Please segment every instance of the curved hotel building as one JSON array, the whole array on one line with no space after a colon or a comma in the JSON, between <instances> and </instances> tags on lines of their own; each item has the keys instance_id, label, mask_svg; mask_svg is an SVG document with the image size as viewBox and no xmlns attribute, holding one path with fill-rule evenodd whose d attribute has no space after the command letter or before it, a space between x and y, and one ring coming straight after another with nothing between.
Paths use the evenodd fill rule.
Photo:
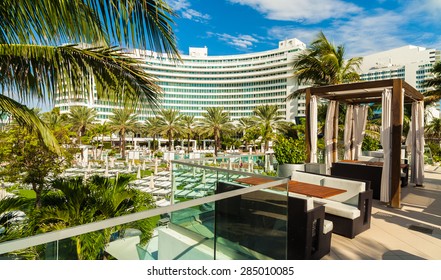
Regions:
<instances>
[{"instance_id":1,"label":"curved hotel building","mask_svg":"<svg viewBox=\"0 0 441 280\"><path fill-rule=\"evenodd\" d=\"M233 120L252 115L253 109L259 105L270 104L278 105L280 113L287 120L292 120L295 116L304 115L304 99L287 101L286 97L299 87L293 75L292 61L295 55L302 50L306 48L305 44L297 39L289 39L280 42L277 49L261 52L237 55L219 56L208 56L208 48L189 48L189 55L181 55L182 62L170 60L164 55L142 50L134 50L133 55L143 60L146 71L158 78L158 83L164 92L160 103L163 108L170 108L179 110L181 114L192 115L198 118L210 107L222 107L228 112ZM74 99L60 94L55 105L60 108L61 112L68 112L71 106L87 106L96 109L99 120L106 121L116 105L109 102L96 99L96 94L91 90L87 97ZM137 108L137 112L141 121L154 114L148 105Z\"/></svg>"}]
</instances>

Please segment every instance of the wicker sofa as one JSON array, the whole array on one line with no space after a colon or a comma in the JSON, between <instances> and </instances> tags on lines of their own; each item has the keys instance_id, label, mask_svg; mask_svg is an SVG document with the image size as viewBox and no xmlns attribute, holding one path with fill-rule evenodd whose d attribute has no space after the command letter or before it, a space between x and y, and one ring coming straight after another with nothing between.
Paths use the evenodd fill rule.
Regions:
<instances>
[{"instance_id":1,"label":"wicker sofa","mask_svg":"<svg viewBox=\"0 0 441 280\"><path fill-rule=\"evenodd\" d=\"M325 207L325 219L333 222L333 232L340 235L350 238L354 238L358 234L370 228L372 201L372 190L370 190L369 182L349 179L344 178L304 172L298 171L294 171L291 178L292 180L347 190L345 192L325 199L321 198L313 198L314 202L321 204Z\"/></svg>"}]
</instances>

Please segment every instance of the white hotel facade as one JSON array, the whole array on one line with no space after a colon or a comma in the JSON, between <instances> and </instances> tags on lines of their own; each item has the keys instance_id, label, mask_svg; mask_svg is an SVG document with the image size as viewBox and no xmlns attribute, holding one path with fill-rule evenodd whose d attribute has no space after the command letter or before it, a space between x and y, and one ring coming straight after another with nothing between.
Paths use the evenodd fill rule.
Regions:
<instances>
[{"instance_id":1,"label":"white hotel facade","mask_svg":"<svg viewBox=\"0 0 441 280\"><path fill-rule=\"evenodd\" d=\"M162 108L178 109L181 114L192 115L198 118L210 107L223 107L225 111L228 111L233 121L246 116L252 116L254 108L260 105L269 104L277 105L280 112L286 120L291 120L298 115L305 115L304 99L287 101L286 97L299 87L293 75L292 59L307 46L297 39L289 39L280 42L277 49L249 54L220 56L208 56L208 48L189 48L189 55L181 55L182 62L170 60L166 56L149 51L139 50L133 50L133 56L143 59L145 71L157 77L159 86L163 89L163 95L160 103ZM56 105L62 113L68 112L72 106L86 106L96 109L100 122L108 119L116 105L110 102L97 100L95 91L91 90L86 96L74 99L61 95L57 98ZM140 106L137 110L140 122L154 115L149 106Z\"/></svg>"},{"instance_id":2,"label":"white hotel facade","mask_svg":"<svg viewBox=\"0 0 441 280\"><path fill-rule=\"evenodd\" d=\"M189 55L181 55L182 62L173 61L161 54L143 50L134 50L133 55L143 60L145 69L149 73L157 77L159 84L163 91L163 95L160 101L161 107L179 110L181 114L192 115L199 119L208 107L222 107L228 112L233 120L253 115L253 109L260 105L269 104L277 105L281 114L287 121L292 121L297 116L304 116L305 110L305 101L304 97L289 101L285 98L293 92L298 89L299 85L293 75L293 68L292 61L297 54L306 48L305 44L296 38L280 41L277 49L249 54L220 56L208 56L208 48L189 48ZM367 81L398 78L404 79L408 83L424 93L421 83L432 75L430 71L435 63L440 60L440 51L435 49L428 49L411 45L365 56L361 68L361 79ZM72 106L85 106L96 109L98 119L102 122L108 119L115 107L114 103L97 99L95 90L91 89L89 93L72 98L60 94L56 100L56 107L60 107L61 113L67 113ZM138 118L141 122L154 114L149 106L141 104L137 109ZM432 108L433 117L439 117L439 105L437 109Z\"/></svg>"}]
</instances>

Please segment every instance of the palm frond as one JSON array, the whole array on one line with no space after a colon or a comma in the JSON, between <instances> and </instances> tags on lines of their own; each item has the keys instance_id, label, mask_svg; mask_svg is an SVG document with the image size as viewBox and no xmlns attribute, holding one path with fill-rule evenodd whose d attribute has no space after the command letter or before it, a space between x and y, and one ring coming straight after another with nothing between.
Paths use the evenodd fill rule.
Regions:
<instances>
[{"instance_id":1,"label":"palm frond","mask_svg":"<svg viewBox=\"0 0 441 280\"><path fill-rule=\"evenodd\" d=\"M4 111L8 112L20 125L26 127L30 131L35 131L46 146L52 151L60 155L61 151L58 143L56 139L51 131L45 123L43 123L33 110L32 110L12 99L4 95L0 94L0 108Z\"/></svg>"},{"instance_id":2,"label":"palm frond","mask_svg":"<svg viewBox=\"0 0 441 280\"><path fill-rule=\"evenodd\" d=\"M7 89L15 91L21 100L27 101L35 99L45 100L43 99L53 100L57 91L71 98L87 98L93 83L97 86L98 97L102 99L111 99L115 101L123 101L144 102L156 108L162 91L156 83L156 79L146 73L140 65L140 61L131 57L121 49L112 47L89 48L83 49L75 45L60 46L60 47L32 45L8 45L2 44L0 48L0 85L3 91Z\"/></svg>"},{"instance_id":3,"label":"palm frond","mask_svg":"<svg viewBox=\"0 0 441 280\"><path fill-rule=\"evenodd\" d=\"M51 45L57 45L61 43L74 42L90 43L109 46L116 43L120 45L152 50L179 58L173 27L174 23L172 18L175 14L165 0L76 0L64 1L42 0L3 0L0 9L0 44L21 44L25 43Z\"/></svg>"}]
</instances>

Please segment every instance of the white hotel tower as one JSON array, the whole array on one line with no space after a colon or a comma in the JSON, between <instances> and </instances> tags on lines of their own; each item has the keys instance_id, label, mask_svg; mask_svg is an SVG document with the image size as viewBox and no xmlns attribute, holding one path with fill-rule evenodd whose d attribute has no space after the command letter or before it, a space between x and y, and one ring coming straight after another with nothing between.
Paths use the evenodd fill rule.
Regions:
<instances>
[{"instance_id":1,"label":"white hotel tower","mask_svg":"<svg viewBox=\"0 0 441 280\"><path fill-rule=\"evenodd\" d=\"M189 55L181 55L182 62L171 61L164 55L142 50L134 50L133 54L144 61L145 71L157 77L164 94L160 102L162 108L171 108L179 110L181 114L192 115L198 118L210 107L222 107L228 112L233 120L252 115L253 109L260 105L269 104L277 105L281 114L287 120L293 120L294 117L305 113L304 98L288 102L285 98L299 87L293 75L292 61L295 55L306 48L305 44L297 39L281 40L277 49L261 52L237 55L217 56L208 56L208 48L189 48ZM92 89L87 98L80 98L75 100L63 98L61 94L56 104L62 112L68 112L71 106L87 106L96 109L100 122L108 119L116 105L109 102L97 100L95 94ZM137 112L141 121L154 114L148 106L140 106Z\"/></svg>"}]
</instances>

